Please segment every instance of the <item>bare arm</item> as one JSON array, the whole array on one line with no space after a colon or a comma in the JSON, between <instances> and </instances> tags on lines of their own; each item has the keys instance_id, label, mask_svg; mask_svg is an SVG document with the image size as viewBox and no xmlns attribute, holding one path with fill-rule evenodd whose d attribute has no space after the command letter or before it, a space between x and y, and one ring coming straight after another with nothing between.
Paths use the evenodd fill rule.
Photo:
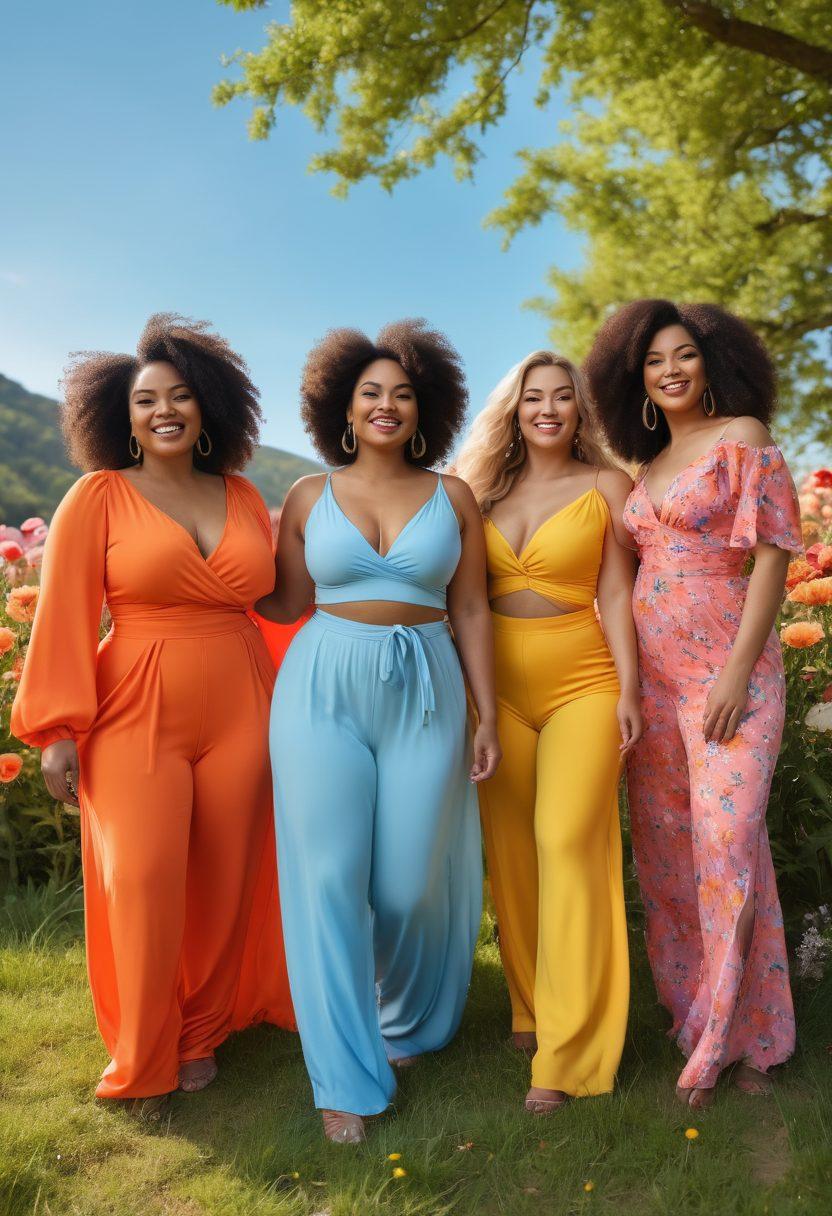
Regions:
<instances>
[{"instance_id":1,"label":"bare arm","mask_svg":"<svg viewBox=\"0 0 832 1216\"><path fill-rule=\"evenodd\" d=\"M774 545L759 541L753 550L754 567L749 583L738 630L726 664L712 688L707 699L703 724L704 736L717 742L726 742L733 737L747 705L749 678L775 623L783 597L790 554ZM768 447L773 441L765 426L754 417L739 417L730 424L730 438L757 447Z\"/></svg>"},{"instance_id":2,"label":"bare arm","mask_svg":"<svg viewBox=\"0 0 832 1216\"><path fill-rule=\"evenodd\" d=\"M275 561L275 586L273 591L255 603L255 610L266 619L281 624L291 624L301 616L314 597L314 585L306 567L304 529L310 510L322 491L325 478L321 475L313 475L301 479L291 488L285 500L281 513Z\"/></svg>"},{"instance_id":3,"label":"bare arm","mask_svg":"<svg viewBox=\"0 0 832 1216\"><path fill-rule=\"evenodd\" d=\"M639 688L637 642L632 610L632 597L635 574L635 561L631 540L623 524L624 505L633 483L626 474L617 470L604 470L599 478L599 488L607 502L612 520L605 536L597 590L597 600L603 628L617 671L621 691L618 713L622 736L621 752L626 755L642 735Z\"/></svg>"},{"instance_id":4,"label":"bare arm","mask_svg":"<svg viewBox=\"0 0 832 1216\"><path fill-rule=\"evenodd\" d=\"M461 521L462 555L448 590L448 613L463 667L476 709L479 723L474 742L474 764L471 775L473 781L483 781L495 773L501 756L496 730L496 699L491 615L487 597L485 543L481 516L474 497L467 485L459 479L445 475L444 481L451 501Z\"/></svg>"}]
</instances>

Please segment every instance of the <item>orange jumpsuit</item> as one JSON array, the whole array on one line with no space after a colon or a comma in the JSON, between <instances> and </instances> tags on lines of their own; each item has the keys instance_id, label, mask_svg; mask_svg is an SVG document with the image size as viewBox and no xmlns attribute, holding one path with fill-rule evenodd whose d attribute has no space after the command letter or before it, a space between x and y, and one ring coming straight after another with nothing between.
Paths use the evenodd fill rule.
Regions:
<instances>
[{"instance_id":1,"label":"orange jumpsuit","mask_svg":"<svg viewBox=\"0 0 832 1216\"><path fill-rule=\"evenodd\" d=\"M256 489L242 477L226 476L227 520L218 546L206 560L189 533L116 471L98 471L80 478L59 505L47 540L38 610L12 718L13 733L38 748L69 737L78 743L88 969L98 1026L112 1058L96 1091L101 1098L145 1097L175 1090L181 1061L209 1056L231 1031L263 1019L294 1028L279 918L267 731L274 670L261 635L245 611L273 586L274 573L268 513ZM104 597L114 625L99 646L99 625Z\"/></svg>"}]
</instances>

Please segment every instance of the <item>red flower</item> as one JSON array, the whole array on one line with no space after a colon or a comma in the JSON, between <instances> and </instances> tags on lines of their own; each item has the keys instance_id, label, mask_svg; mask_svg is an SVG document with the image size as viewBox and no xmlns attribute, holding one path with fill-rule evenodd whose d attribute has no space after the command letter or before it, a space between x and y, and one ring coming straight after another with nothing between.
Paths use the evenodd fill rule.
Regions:
<instances>
[{"instance_id":1,"label":"red flower","mask_svg":"<svg viewBox=\"0 0 832 1216\"><path fill-rule=\"evenodd\" d=\"M19 774L22 768L22 761L19 755L15 753L4 753L0 755L0 782L4 783L8 783L14 780Z\"/></svg>"},{"instance_id":2,"label":"red flower","mask_svg":"<svg viewBox=\"0 0 832 1216\"><path fill-rule=\"evenodd\" d=\"M13 540L4 540L0 542L0 556L9 562L14 562L20 559L23 555L23 550L19 544Z\"/></svg>"},{"instance_id":3,"label":"red flower","mask_svg":"<svg viewBox=\"0 0 832 1216\"><path fill-rule=\"evenodd\" d=\"M812 476L815 486L822 488L832 488L832 470L823 468L815 471Z\"/></svg>"}]
</instances>

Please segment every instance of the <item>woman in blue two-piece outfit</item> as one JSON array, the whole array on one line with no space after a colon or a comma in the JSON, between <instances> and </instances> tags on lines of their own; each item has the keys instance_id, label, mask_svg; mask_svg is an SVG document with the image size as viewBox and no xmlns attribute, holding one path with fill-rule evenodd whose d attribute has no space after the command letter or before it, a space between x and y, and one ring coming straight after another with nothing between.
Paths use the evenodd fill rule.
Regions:
<instances>
[{"instance_id":1,"label":"woman in blue two-piece outfit","mask_svg":"<svg viewBox=\"0 0 832 1216\"><path fill-rule=\"evenodd\" d=\"M328 1138L344 1143L364 1140L363 1117L383 1112L395 1092L394 1066L446 1045L458 1027L468 988L481 908L481 851L474 783L490 777L499 763L490 623L482 526L475 500L463 482L427 469L445 457L465 417L466 392L458 356L441 335L407 320L384 328L375 344L355 330L332 330L308 357L302 388L304 422L326 463L347 462L332 474L304 478L291 489L281 515L275 591L256 605L264 617L281 622L296 620L314 595L318 611L293 640L279 673L272 709L271 738L282 911L289 978L305 1059ZM467 735L466 696L457 648L480 720L471 749Z\"/></svg>"}]
</instances>

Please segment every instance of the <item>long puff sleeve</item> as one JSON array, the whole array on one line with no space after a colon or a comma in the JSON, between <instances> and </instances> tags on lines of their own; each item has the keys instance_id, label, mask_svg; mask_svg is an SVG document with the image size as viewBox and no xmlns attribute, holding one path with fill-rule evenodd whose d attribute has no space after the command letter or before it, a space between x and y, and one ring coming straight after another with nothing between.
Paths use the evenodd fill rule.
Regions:
<instances>
[{"instance_id":1,"label":"long puff sleeve","mask_svg":"<svg viewBox=\"0 0 832 1216\"><path fill-rule=\"evenodd\" d=\"M55 514L46 542L42 566L40 592L24 667L11 715L11 732L29 746L43 748L60 739L76 739L90 729L97 711L96 657L103 600L107 533L107 473L93 473L83 476L66 494Z\"/></svg>"},{"instance_id":2,"label":"long puff sleeve","mask_svg":"<svg viewBox=\"0 0 832 1216\"><path fill-rule=\"evenodd\" d=\"M752 549L760 541L793 552L801 552L803 548L799 506L796 491L783 455L775 445L757 449L738 442L729 453L728 464L730 487L737 503L735 519L729 543L732 548Z\"/></svg>"}]
</instances>

